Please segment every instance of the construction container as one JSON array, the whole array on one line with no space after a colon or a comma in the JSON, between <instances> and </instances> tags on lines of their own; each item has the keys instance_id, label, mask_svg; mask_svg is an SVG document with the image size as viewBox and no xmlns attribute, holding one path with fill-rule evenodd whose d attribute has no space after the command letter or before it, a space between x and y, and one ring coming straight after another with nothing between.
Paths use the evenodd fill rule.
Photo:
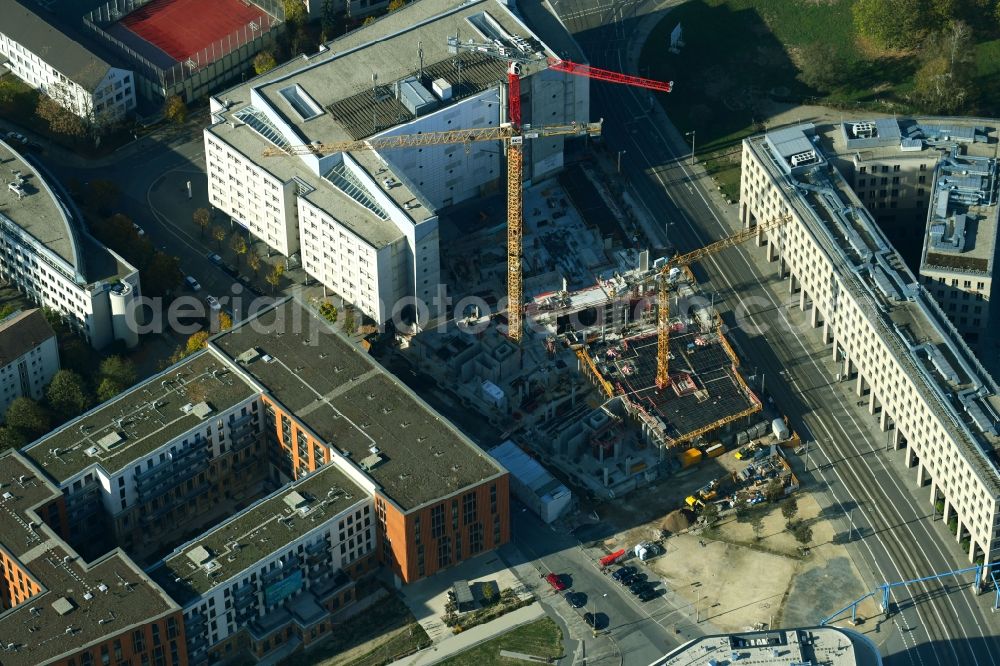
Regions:
<instances>
[{"instance_id":1,"label":"construction container","mask_svg":"<svg viewBox=\"0 0 1000 666\"><path fill-rule=\"evenodd\" d=\"M771 424L772 433L778 441L783 441L789 438L790 432L788 427L782 418L774 418Z\"/></svg>"},{"instance_id":2,"label":"construction container","mask_svg":"<svg viewBox=\"0 0 1000 666\"><path fill-rule=\"evenodd\" d=\"M710 458L714 458L719 456L723 454L726 450L721 442L717 442L708 447L705 451L705 455Z\"/></svg>"},{"instance_id":3,"label":"construction container","mask_svg":"<svg viewBox=\"0 0 1000 666\"><path fill-rule=\"evenodd\" d=\"M701 461L702 453L698 448L691 448L682 452L679 457L683 468L687 468Z\"/></svg>"}]
</instances>

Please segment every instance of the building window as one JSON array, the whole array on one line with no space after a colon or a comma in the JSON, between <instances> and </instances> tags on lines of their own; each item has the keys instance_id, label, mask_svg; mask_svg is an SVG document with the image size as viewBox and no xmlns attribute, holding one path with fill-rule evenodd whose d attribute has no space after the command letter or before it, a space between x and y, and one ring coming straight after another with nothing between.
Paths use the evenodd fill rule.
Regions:
<instances>
[{"instance_id":1,"label":"building window","mask_svg":"<svg viewBox=\"0 0 1000 666\"><path fill-rule=\"evenodd\" d=\"M476 496L474 492L469 492L464 495L463 500L463 525L469 525L475 521L476 515Z\"/></svg>"},{"instance_id":2,"label":"building window","mask_svg":"<svg viewBox=\"0 0 1000 666\"><path fill-rule=\"evenodd\" d=\"M432 508L431 514L432 530L432 537L436 539L440 538L444 533L444 505L439 505Z\"/></svg>"}]
</instances>

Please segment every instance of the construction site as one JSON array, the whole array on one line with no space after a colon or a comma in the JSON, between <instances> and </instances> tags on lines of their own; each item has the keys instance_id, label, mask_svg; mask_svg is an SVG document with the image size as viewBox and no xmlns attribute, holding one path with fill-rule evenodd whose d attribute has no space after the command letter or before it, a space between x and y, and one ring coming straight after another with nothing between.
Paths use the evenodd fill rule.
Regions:
<instances>
[{"instance_id":1,"label":"construction site","mask_svg":"<svg viewBox=\"0 0 1000 666\"><path fill-rule=\"evenodd\" d=\"M443 234L455 233L466 251L443 256L444 274L469 292L454 294L455 319L405 339L403 354L444 391L488 419L497 433L508 437L578 489L595 498L620 497L719 453L770 433L773 414L764 414L762 401L742 375L739 358L726 339L710 297L702 294L688 266L690 255L655 257L626 244L628 221L608 190L593 188L622 231L617 237L598 227L576 208L576 200L553 179L524 191L524 247L539 248L524 265L525 304L523 340L514 342L506 312L494 310L502 298L506 265L500 233L503 225L486 225L478 233L442 222ZM668 382L658 381L661 367L660 339L667 340ZM661 291L669 298L665 323L659 317ZM486 221L496 214L486 201L479 216ZM736 238L717 244L721 248L746 239Z\"/></svg>"}]
</instances>

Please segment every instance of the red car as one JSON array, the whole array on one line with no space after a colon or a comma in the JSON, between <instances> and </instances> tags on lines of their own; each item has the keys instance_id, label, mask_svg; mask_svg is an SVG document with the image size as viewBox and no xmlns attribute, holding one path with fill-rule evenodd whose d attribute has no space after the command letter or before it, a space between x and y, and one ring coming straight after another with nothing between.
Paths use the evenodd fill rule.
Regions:
<instances>
[{"instance_id":1,"label":"red car","mask_svg":"<svg viewBox=\"0 0 1000 666\"><path fill-rule=\"evenodd\" d=\"M551 586L554 590L558 591L562 591L566 589L566 585L558 574L554 573L550 573L544 578Z\"/></svg>"}]
</instances>

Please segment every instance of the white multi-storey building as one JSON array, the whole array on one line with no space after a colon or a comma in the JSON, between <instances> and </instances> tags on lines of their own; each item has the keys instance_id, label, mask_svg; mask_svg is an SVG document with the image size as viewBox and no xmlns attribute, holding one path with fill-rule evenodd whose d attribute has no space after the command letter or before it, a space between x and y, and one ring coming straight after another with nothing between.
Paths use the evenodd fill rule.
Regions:
<instances>
[{"instance_id":1,"label":"white multi-storey building","mask_svg":"<svg viewBox=\"0 0 1000 666\"><path fill-rule=\"evenodd\" d=\"M135 300L139 297L140 282L137 270L86 232L80 215L66 195L49 183L39 169L5 143L0 140L0 164L11 176L0 191L0 276L17 288L37 304L60 313L66 323L85 338L94 348L101 349L116 340L123 340L129 348L137 344L138 336L133 320Z\"/></svg>"},{"instance_id":2,"label":"white multi-storey building","mask_svg":"<svg viewBox=\"0 0 1000 666\"><path fill-rule=\"evenodd\" d=\"M210 100L214 123L204 131L210 202L278 252L290 257L298 254L305 271L381 324L398 314L412 321L415 301L433 306L440 281L438 209L497 191L504 182L502 149L497 142L428 146L375 152L362 150L262 157L265 150L320 142L357 141L372 137L496 126L505 119L506 62L477 51L448 52L448 37L496 44L539 58L540 67L521 80L522 115L525 123L543 124L586 123L589 114L588 79L546 69L545 56L555 56L523 23L507 4L498 0L475 0L457 5L446 0L422 0L328 44L314 56L290 62ZM548 176L563 167L563 137L548 137L525 142L525 173L528 180Z\"/></svg>"},{"instance_id":3,"label":"white multi-storey building","mask_svg":"<svg viewBox=\"0 0 1000 666\"><path fill-rule=\"evenodd\" d=\"M103 534L131 553L144 556L178 534L186 534L191 525L219 512L223 498L256 495L265 476L262 438L263 424L258 389L210 352L201 352L98 406L33 443L23 451L43 469L65 493L71 540L90 540L90 535Z\"/></svg>"},{"instance_id":4,"label":"white multi-storey building","mask_svg":"<svg viewBox=\"0 0 1000 666\"><path fill-rule=\"evenodd\" d=\"M40 309L14 312L0 322L0 415L4 414L12 401L18 397L27 397L38 401L43 397L44 390L60 367L58 348L55 334Z\"/></svg>"},{"instance_id":5,"label":"white multi-storey building","mask_svg":"<svg viewBox=\"0 0 1000 666\"><path fill-rule=\"evenodd\" d=\"M896 448L906 447L906 463L917 468L917 484L930 486L929 501L941 507L946 524L953 525L957 540L967 545L969 560L979 563L995 562L1000 551L1000 469L996 460L1000 441L1000 399L996 382L981 365L941 309L900 258L842 175L826 158L827 145L810 125L799 125L743 140L740 216L746 228L788 214L790 221L766 233L769 259L778 261L801 308L811 308L810 320L841 364L841 380L854 380L858 397L863 397Z\"/></svg>"},{"instance_id":6,"label":"white multi-storey building","mask_svg":"<svg viewBox=\"0 0 1000 666\"><path fill-rule=\"evenodd\" d=\"M105 124L120 120L135 109L136 101L134 75L130 70L112 66L85 46L47 22L24 5L14 0L0 0L0 55L6 60L5 64L13 74L30 86L48 95L68 110L92 123Z\"/></svg>"},{"instance_id":7,"label":"white multi-storey building","mask_svg":"<svg viewBox=\"0 0 1000 666\"><path fill-rule=\"evenodd\" d=\"M248 639L253 653L260 657L277 649L286 639L286 632L293 630L304 646L327 635L335 626L329 615L356 600L353 577L374 567L375 513L373 498L333 464L258 501L206 533L176 549L149 573L182 608L190 664L217 663Z\"/></svg>"}]
</instances>

